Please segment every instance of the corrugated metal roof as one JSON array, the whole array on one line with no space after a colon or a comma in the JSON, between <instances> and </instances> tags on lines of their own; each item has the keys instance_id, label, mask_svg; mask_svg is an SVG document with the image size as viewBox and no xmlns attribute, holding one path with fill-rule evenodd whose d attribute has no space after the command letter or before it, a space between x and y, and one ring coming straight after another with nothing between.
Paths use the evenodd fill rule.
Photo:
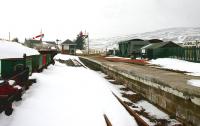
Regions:
<instances>
[{"instance_id":1,"label":"corrugated metal roof","mask_svg":"<svg viewBox=\"0 0 200 126\"><path fill-rule=\"evenodd\" d=\"M145 49L152 45L153 44L149 44L147 45L142 47L141 49Z\"/></svg>"},{"instance_id":2,"label":"corrugated metal roof","mask_svg":"<svg viewBox=\"0 0 200 126\"><path fill-rule=\"evenodd\" d=\"M136 42L141 42L145 40L139 39L129 39L131 40L120 41L119 44L123 43Z\"/></svg>"},{"instance_id":3,"label":"corrugated metal roof","mask_svg":"<svg viewBox=\"0 0 200 126\"><path fill-rule=\"evenodd\" d=\"M119 44L132 43L133 43L137 45L144 45L145 43L145 45L149 43L149 41L148 40L136 39L130 39L132 40L123 41L119 42Z\"/></svg>"},{"instance_id":4,"label":"corrugated metal roof","mask_svg":"<svg viewBox=\"0 0 200 126\"><path fill-rule=\"evenodd\" d=\"M158 39L150 39L152 40L147 40L151 43L159 43L164 42L162 40Z\"/></svg>"},{"instance_id":5,"label":"corrugated metal roof","mask_svg":"<svg viewBox=\"0 0 200 126\"><path fill-rule=\"evenodd\" d=\"M142 49L153 49L160 48L170 43L176 44L178 47L180 45L178 45L175 43L170 41L168 42L154 43L152 43L148 45L141 48Z\"/></svg>"}]
</instances>

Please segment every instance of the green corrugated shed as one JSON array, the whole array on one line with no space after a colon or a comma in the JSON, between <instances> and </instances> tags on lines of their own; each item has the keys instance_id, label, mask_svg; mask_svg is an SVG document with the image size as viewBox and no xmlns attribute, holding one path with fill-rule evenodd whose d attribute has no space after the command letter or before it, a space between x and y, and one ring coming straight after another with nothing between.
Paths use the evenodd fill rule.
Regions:
<instances>
[{"instance_id":1,"label":"green corrugated shed","mask_svg":"<svg viewBox=\"0 0 200 126\"><path fill-rule=\"evenodd\" d=\"M172 50L172 48L183 48L177 44L173 42L169 41L169 42L153 43L150 44L141 48L142 53L145 53L149 59L150 59L162 58L171 56L174 54L169 50Z\"/></svg>"},{"instance_id":2,"label":"green corrugated shed","mask_svg":"<svg viewBox=\"0 0 200 126\"><path fill-rule=\"evenodd\" d=\"M140 52L140 49L144 46L150 43L148 42L150 41L138 39L132 39L130 40L119 42L119 55L125 57L130 57L130 56L134 54L132 53L139 52Z\"/></svg>"}]
</instances>

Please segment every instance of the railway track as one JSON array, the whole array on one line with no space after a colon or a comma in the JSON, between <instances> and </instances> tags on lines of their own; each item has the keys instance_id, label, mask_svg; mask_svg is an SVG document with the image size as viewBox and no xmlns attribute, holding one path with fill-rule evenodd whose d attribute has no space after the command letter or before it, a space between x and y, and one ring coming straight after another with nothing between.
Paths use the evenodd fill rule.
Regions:
<instances>
[{"instance_id":1,"label":"railway track","mask_svg":"<svg viewBox=\"0 0 200 126\"><path fill-rule=\"evenodd\" d=\"M183 126L183 124L175 119L171 118L168 119L162 118L163 117L162 114L160 119L160 117L154 117L154 115L150 115L153 113L148 113L144 108L138 109L133 109L139 107L133 103L138 103L136 102L141 101L144 99L138 94L129 94L129 91L132 91L125 87L127 86L121 87L117 87L120 85L124 85L121 83L116 81L116 80L109 76L105 74L107 76L102 75L103 77L109 81L111 85L115 85L113 86L117 88L121 91L120 94L124 97L120 99L117 95L112 92L113 94L124 107L130 114L131 115L135 118L136 121L139 126L149 126L147 125L156 126ZM124 101L123 98L124 98L130 100L130 102ZM157 111L156 108L155 111ZM142 118L144 117L145 119ZM153 105L152 106L153 108Z\"/></svg>"},{"instance_id":2,"label":"railway track","mask_svg":"<svg viewBox=\"0 0 200 126\"><path fill-rule=\"evenodd\" d=\"M136 121L139 126L149 126L138 114L127 105L115 94L112 92L112 93L116 98L123 106L128 112L128 113L134 117Z\"/></svg>"},{"instance_id":3,"label":"railway track","mask_svg":"<svg viewBox=\"0 0 200 126\"><path fill-rule=\"evenodd\" d=\"M112 92L112 93L116 98L128 112L130 115L134 117L138 125L139 126L149 126L138 114L127 105L115 94ZM108 126L112 126L112 124L110 120L109 119L106 114L102 115L104 116L105 121L107 125Z\"/></svg>"},{"instance_id":4,"label":"railway track","mask_svg":"<svg viewBox=\"0 0 200 126\"><path fill-rule=\"evenodd\" d=\"M62 60L61 59L57 60L58 62L66 64L68 66L77 67L81 67L88 68L85 66L80 62L78 60L74 59Z\"/></svg>"},{"instance_id":5,"label":"railway track","mask_svg":"<svg viewBox=\"0 0 200 126\"><path fill-rule=\"evenodd\" d=\"M108 126L112 126L112 125L106 114L102 115L104 116L105 121L107 125Z\"/></svg>"}]
</instances>

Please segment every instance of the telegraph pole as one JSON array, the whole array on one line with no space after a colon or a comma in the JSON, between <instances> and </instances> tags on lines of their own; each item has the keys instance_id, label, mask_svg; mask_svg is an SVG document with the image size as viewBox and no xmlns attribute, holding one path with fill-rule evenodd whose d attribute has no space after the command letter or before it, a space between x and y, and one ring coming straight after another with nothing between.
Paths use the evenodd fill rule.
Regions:
<instances>
[{"instance_id":1,"label":"telegraph pole","mask_svg":"<svg viewBox=\"0 0 200 126\"><path fill-rule=\"evenodd\" d=\"M9 42L10 40L10 31L9 33Z\"/></svg>"},{"instance_id":2,"label":"telegraph pole","mask_svg":"<svg viewBox=\"0 0 200 126\"><path fill-rule=\"evenodd\" d=\"M89 33L87 33L88 45L88 56L89 54Z\"/></svg>"}]
</instances>

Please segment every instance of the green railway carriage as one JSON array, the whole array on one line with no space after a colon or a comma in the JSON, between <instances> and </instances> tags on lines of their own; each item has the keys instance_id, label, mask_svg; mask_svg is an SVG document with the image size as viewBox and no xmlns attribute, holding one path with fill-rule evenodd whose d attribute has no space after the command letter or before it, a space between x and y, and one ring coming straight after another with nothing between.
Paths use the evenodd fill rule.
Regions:
<instances>
[{"instance_id":1,"label":"green railway carriage","mask_svg":"<svg viewBox=\"0 0 200 126\"><path fill-rule=\"evenodd\" d=\"M33 55L32 58L32 66L33 72L41 71L42 69L47 67L48 65L52 63L52 59L51 56L52 58L51 54L42 54L38 55Z\"/></svg>"},{"instance_id":2,"label":"green railway carriage","mask_svg":"<svg viewBox=\"0 0 200 126\"><path fill-rule=\"evenodd\" d=\"M39 59L38 55L33 55L32 58L32 70L35 71L36 71L39 66Z\"/></svg>"},{"instance_id":3,"label":"green railway carriage","mask_svg":"<svg viewBox=\"0 0 200 126\"><path fill-rule=\"evenodd\" d=\"M50 64L53 63L53 57L56 53L53 52L49 53L49 52L45 54L34 55L22 58L14 58L0 59L0 79L7 79L11 77L25 69L25 67L28 67L29 69L29 75L31 75L33 71L34 72L41 71L42 69L46 67Z\"/></svg>"},{"instance_id":4,"label":"green railway carriage","mask_svg":"<svg viewBox=\"0 0 200 126\"><path fill-rule=\"evenodd\" d=\"M46 65L47 63L47 61L46 54L42 54L42 64L44 68L48 65Z\"/></svg>"},{"instance_id":5,"label":"green railway carriage","mask_svg":"<svg viewBox=\"0 0 200 126\"><path fill-rule=\"evenodd\" d=\"M31 56L32 58L32 68L33 72L35 72L41 69L42 69L42 55L35 55Z\"/></svg>"},{"instance_id":6,"label":"green railway carriage","mask_svg":"<svg viewBox=\"0 0 200 126\"><path fill-rule=\"evenodd\" d=\"M50 59L51 57L50 62L50 63L54 63L53 57L59 52L55 50L40 50L40 52L39 50L40 54L43 54L41 55L46 54L50 55ZM47 55L47 57L48 57L48 56Z\"/></svg>"},{"instance_id":7,"label":"green railway carriage","mask_svg":"<svg viewBox=\"0 0 200 126\"><path fill-rule=\"evenodd\" d=\"M29 75L33 74L32 73L32 57L28 57L27 59L26 57L26 67L30 68L29 69Z\"/></svg>"},{"instance_id":8,"label":"green railway carriage","mask_svg":"<svg viewBox=\"0 0 200 126\"><path fill-rule=\"evenodd\" d=\"M41 54L38 56L39 60L38 65L39 63L39 68L37 70L43 69L41 68L43 67L42 60L42 55Z\"/></svg>"},{"instance_id":9,"label":"green railway carriage","mask_svg":"<svg viewBox=\"0 0 200 126\"><path fill-rule=\"evenodd\" d=\"M51 54L47 54L46 57L46 63L48 66L51 62Z\"/></svg>"},{"instance_id":10,"label":"green railway carriage","mask_svg":"<svg viewBox=\"0 0 200 126\"><path fill-rule=\"evenodd\" d=\"M0 78L5 79L7 79L11 77L16 74L23 69L24 69L24 65L25 66L29 68L29 76L32 72L32 61L31 57L27 57L25 61L24 58L18 58L4 59L0 59Z\"/></svg>"}]
</instances>

